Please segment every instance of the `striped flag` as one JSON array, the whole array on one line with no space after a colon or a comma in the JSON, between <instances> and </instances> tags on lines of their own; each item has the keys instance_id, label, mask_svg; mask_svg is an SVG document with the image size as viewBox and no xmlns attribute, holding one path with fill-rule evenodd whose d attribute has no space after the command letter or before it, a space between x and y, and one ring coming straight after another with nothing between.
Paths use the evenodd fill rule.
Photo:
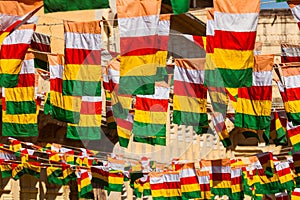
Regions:
<instances>
[{"instance_id":1,"label":"striped flag","mask_svg":"<svg viewBox=\"0 0 300 200\"><path fill-rule=\"evenodd\" d=\"M51 52L51 45L50 47L51 40L49 35L47 35L40 33L34 32L32 36L31 42L30 44L30 48L43 52Z\"/></svg>"},{"instance_id":2,"label":"striped flag","mask_svg":"<svg viewBox=\"0 0 300 200\"><path fill-rule=\"evenodd\" d=\"M293 147L293 150L297 152L298 151L300 151L300 125L296 126L294 126L292 122L288 122L287 125L287 133L290 139L291 143Z\"/></svg>"},{"instance_id":3,"label":"striped flag","mask_svg":"<svg viewBox=\"0 0 300 200\"><path fill-rule=\"evenodd\" d=\"M293 123L293 125L300 125L300 104L299 99L300 99L299 95L300 85L300 69L299 65L290 65L292 66L282 67L282 79L284 86L284 88L279 88L279 89L281 93L284 104L285 110L287 114L288 120L289 121ZM279 81L278 83L279 87L283 84L280 85Z\"/></svg>"},{"instance_id":4,"label":"striped flag","mask_svg":"<svg viewBox=\"0 0 300 200\"><path fill-rule=\"evenodd\" d=\"M108 187L104 189L108 189L107 190L109 194L111 191L119 192L122 192L122 188L124 183L124 175L121 171L115 170L111 170L109 171L108 182Z\"/></svg>"},{"instance_id":5,"label":"striped flag","mask_svg":"<svg viewBox=\"0 0 300 200\"><path fill-rule=\"evenodd\" d=\"M275 169L274 165L273 154L270 152L267 152L263 153L257 154L258 159L262 167L264 172L268 178L273 177Z\"/></svg>"},{"instance_id":6,"label":"striped flag","mask_svg":"<svg viewBox=\"0 0 300 200\"><path fill-rule=\"evenodd\" d=\"M87 171L89 170L80 169L77 173L77 180L78 194L78 198L89 198L93 197L93 192L92 194L93 188L91 181L92 178L90 172Z\"/></svg>"},{"instance_id":7,"label":"striped flag","mask_svg":"<svg viewBox=\"0 0 300 200\"><path fill-rule=\"evenodd\" d=\"M297 22L299 28L300 30L300 1L298 0L291 0L286 2L288 3L288 4L294 17L296 22Z\"/></svg>"},{"instance_id":8,"label":"striped flag","mask_svg":"<svg viewBox=\"0 0 300 200\"><path fill-rule=\"evenodd\" d=\"M278 174L280 183L283 189L287 190L288 191L292 191L295 185L294 177L291 170L288 162L282 161L279 164L275 165L276 171Z\"/></svg>"},{"instance_id":9,"label":"striped flag","mask_svg":"<svg viewBox=\"0 0 300 200\"><path fill-rule=\"evenodd\" d=\"M37 116L37 110L35 98L35 80L34 57L32 53L27 53L25 59L22 64L18 80L17 86L13 88L2 88L3 90L2 98L3 102L2 111L2 136L25 137L32 137L38 135Z\"/></svg>"},{"instance_id":10,"label":"striped flag","mask_svg":"<svg viewBox=\"0 0 300 200\"><path fill-rule=\"evenodd\" d=\"M195 168L194 163L187 163L182 165L180 169L180 181L181 187L182 197L188 199L200 198L201 197L200 186L196 172Z\"/></svg>"},{"instance_id":11,"label":"striped flag","mask_svg":"<svg viewBox=\"0 0 300 200\"><path fill-rule=\"evenodd\" d=\"M247 128L255 130L265 130L264 134L269 140L269 134L271 118L272 100L272 74L274 58L274 55L263 55L259 56L255 56L255 65L253 69L253 76L252 87L239 88L238 92L238 96L236 110L235 119L234 123L236 127Z\"/></svg>"},{"instance_id":12,"label":"striped flag","mask_svg":"<svg viewBox=\"0 0 300 200\"><path fill-rule=\"evenodd\" d=\"M16 87L18 84L19 75L21 71L22 65L22 61L24 60L25 56L30 44L31 38L36 26L33 24L27 24L21 26L16 30L7 36L3 41L0 51L0 86L8 88Z\"/></svg>"},{"instance_id":13,"label":"striped flag","mask_svg":"<svg viewBox=\"0 0 300 200\"><path fill-rule=\"evenodd\" d=\"M207 21L206 38L206 56L205 73L205 77L204 84L208 87L208 91L213 111L213 112L217 112L221 113L225 116L226 110L227 112L228 99L224 85L224 83L220 73L215 63L214 46L215 25L214 16L214 9L208 9L206 12Z\"/></svg>"},{"instance_id":14,"label":"striped flag","mask_svg":"<svg viewBox=\"0 0 300 200\"><path fill-rule=\"evenodd\" d=\"M191 126L193 126L197 134L202 134L202 126L208 126L207 105L207 89L204 85L204 59L175 59L174 80L174 85L173 108L173 122L176 124L181 124Z\"/></svg>"},{"instance_id":15,"label":"striped flag","mask_svg":"<svg viewBox=\"0 0 300 200\"><path fill-rule=\"evenodd\" d=\"M209 171L200 171L198 168L196 171L199 184L200 184L201 194L201 198L204 199L211 199L210 182L210 178Z\"/></svg>"},{"instance_id":16,"label":"striped flag","mask_svg":"<svg viewBox=\"0 0 300 200\"><path fill-rule=\"evenodd\" d=\"M12 165L7 163L1 163L0 166L2 180L3 179L12 177ZM2 160L1 162L3 162Z\"/></svg>"},{"instance_id":17,"label":"striped flag","mask_svg":"<svg viewBox=\"0 0 300 200\"><path fill-rule=\"evenodd\" d=\"M64 21L65 47L65 64L63 76L63 95L70 96L101 96L101 77L102 73L101 64L101 53L102 49L101 30L100 21L80 22L70 22Z\"/></svg>"},{"instance_id":18,"label":"striped flag","mask_svg":"<svg viewBox=\"0 0 300 200\"><path fill-rule=\"evenodd\" d=\"M102 96L82 96L81 102L80 119L78 124L72 124L68 123L67 128L67 133L66 137L71 139L82 140L99 140L101 139L101 135L102 105Z\"/></svg>"},{"instance_id":19,"label":"striped flag","mask_svg":"<svg viewBox=\"0 0 300 200\"><path fill-rule=\"evenodd\" d=\"M98 9L109 8L109 0L87 0L83 1L77 0L73 0L72 3L71 3L66 0L59 0L55 1L49 0L44 0L44 13L59 12L73 11L82 10Z\"/></svg>"},{"instance_id":20,"label":"striped flag","mask_svg":"<svg viewBox=\"0 0 300 200\"><path fill-rule=\"evenodd\" d=\"M62 92L63 76L64 67L63 63L63 59L62 55L48 55L50 74L50 102L52 109L52 117L55 119L66 122L73 123L78 123L80 118L81 101L80 97L67 96L63 96Z\"/></svg>"},{"instance_id":21,"label":"striped flag","mask_svg":"<svg viewBox=\"0 0 300 200\"><path fill-rule=\"evenodd\" d=\"M296 186L294 187L300 187L300 151L295 152L295 150L292 154L293 162L293 167L294 167L293 171L295 175L295 176L294 179L295 177Z\"/></svg>"},{"instance_id":22,"label":"striped flag","mask_svg":"<svg viewBox=\"0 0 300 200\"><path fill-rule=\"evenodd\" d=\"M48 166L46 169L46 171L48 183L59 185L64 185L64 180L62 176L63 176L63 172L61 167Z\"/></svg>"},{"instance_id":23,"label":"striped flag","mask_svg":"<svg viewBox=\"0 0 300 200\"><path fill-rule=\"evenodd\" d=\"M140 178L134 181L134 187L133 185L134 190L133 192L136 197L139 198L145 197L147 196L151 196L150 181L149 175L148 174L144 174L143 177Z\"/></svg>"},{"instance_id":24,"label":"striped flag","mask_svg":"<svg viewBox=\"0 0 300 200\"><path fill-rule=\"evenodd\" d=\"M92 182L97 183L99 183L102 187L106 187L108 186L108 182L109 172L105 167L101 166L92 166L91 168L92 178Z\"/></svg>"},{"instance_id":25,"label":"striped flag","mask_svg":"<svg viewBox=\"0 0 300 200\"><path fill-rule=\"evenodd\" d=\"M230 136L225 123L225 119L223 115L220 113L213 113L211 117L213 125L214 128L219 137L221 142L222 142L223 146L226 147L230 146L232 144L230 138Z\"/></svg>"},{"instance_id":26,"label":"striped flag","mask_svg":"<svg viewBox=\"0 0 300 200\"><path fill-rule=\"evenodd\" d=\"M215 58L214 61L223 80L225 87L233 88L248 87L252 86L252 70L254 66L254 49L258 19L260 8L260 0L254 0L250 2L247 0L242 0L238 2L231 0L214 0L214 18L215 22L214 41L214 54Z\"/></svg>"},{"instance_id":27,"label":"striped flag","mask_svg":"<svg viewBox=\"0 0 300 200\"><path fill-rule=\"evenodd\" d=\"M166 145L166 128L167 116L168 108L169 94L170 89L164 84L157 83L155 87L155 95L137 95L136 98L134 120L133 127L134 141L139 142L146 143L154 145Z\"/></svg>"},{"instance_id":28,"label":"striped flag","mask_svg":"<svg viewBox=\"0 0 300 200\"><path fill-rule=\"evenodd\" d=\"M298 200L300 197L300 188L295 188L292 193L291 196L291 200Z\"/></svg>"},{"instance_id":29,"label":"striped flag","mask_svg":"<svg viewBox=\"0 0 300 200\"><path fill-rule=\"evenodd\" d=\"M107 127L110 129L116 129L117 127L116 122L114 118L112 107L111 94L110 92L106 90L105 92L106 98L105 102L106 104L106 119Z\"/></svg>"},{"instance_id":30,"label":"striped flag","mask_svg":"<svg viewBox=\"0 0 300 200\"><path fill-rule=\"evenodd\" d=\"M244 199L244 193L242 183L242 169L240 168L231 168L231 185L232 195L232 199L236 199L236 200L240 199Z\"/></svg>"},{"instance_id":31,"label":"striped flag","mask_svg":"<svg viewBox=\"0 0 300 200\"><path fill-rule=\"evenodd\" d=\"M37 162L24 162L23 165L24 169L24 173L35 177L35 178L40 179L41 165L41 163Z\"/></svg>"},{"instance_id":32,"label":"striped flag","mask_svg":"<svg viewBox=\"0 0 300 200\"><path fill-rule=\"evenodd\" d=\"M164 182L163 173L156 172L152 172L149 174L150 180L150 185L152 197L153 200L158 200L167 198L166 197L166 192L164 188Z\"/></svg>"},{"instance_id":33,"label":"striped flag","mask_svg":"<svg viewBox=\"0 0 300 200\"><path fill-rule=\"evenodd\" d=\"M274 129L275 129L275 136L273 136L273 140L276 145L283 145L287 143L286 133L287 119L285 118L280 118L278 112L274 111L273 114L274 114L274 118L271 123L271 128L272 126L271 130ZM272 127L273 124L274 127Z\"/></svg>"},{"instance_id":34,"label":"striped flag","mask_svg":"<svg viewBox=\"0 0 300 200\"><path fill-rule=\"evenodd\" d=\"M157 54L158 28L160 15L161 0L153 0L143 1L139 0L135 1L127 0L118 0L116 3L117 7L119 30L120 28L120 49L121 53L120 76L120 81L119 94L132 94L149 95L154 94L154 87L157 68L159 65L158 61L159 59Z\"/></svg>"},{"instance_id":35,"label":"striped flag","mask_svg":"<svg viewBox=\"0 0 300 200\"><path fill-rule=\"evenodd\" d=\"M300 45L285 44L281 44L281 61L282 63L295 62L300 62Z\"/></svg>"},{"instance_id":36,"label":"striped flag","mask_svg":"<svg viewBox=\"0 0 300 200\"><path fill-rule=\"evenodd\" d=\"M168 74L166 70L167 59L168 51L168 46L170 30L170 21L171 15L169 14L164 14L160 16L158 28L158 33L157 50L158 50L156 54L157 56L157 61L159 65L158 64L157 69L155 81L164 81L166 77Z\"/></svg>"},{"instance_id":37,"label":"striped flag","mask_svg":"<svg viewBox=\"0 0 300 200\"><path fill-rule=\"evenodd\" d=\"M131 136L131 132L133 128L133 115L129 113L127 119L117 118L116 119L117 126L117 130L119 141L119 145L122 147L128 148L129 142Z\"/></svg>"}]
</instances>

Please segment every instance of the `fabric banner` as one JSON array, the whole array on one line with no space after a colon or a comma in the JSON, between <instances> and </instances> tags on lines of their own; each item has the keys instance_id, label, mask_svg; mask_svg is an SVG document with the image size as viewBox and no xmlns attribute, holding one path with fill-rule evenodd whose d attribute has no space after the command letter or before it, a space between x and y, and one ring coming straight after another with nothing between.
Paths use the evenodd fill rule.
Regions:
<instances>
[{"instance_id":1,"label":"fabric banner","mask_svg":"<svg viewBox=\"0 0 300 200\"><path fill-rule=\"evenodd\" d=\"M300 45L285 44L281 44L281 61L282 63L295 62L300 62Z\"/></svg>"},{"instance_id":2,"label":"fabric banner","mask_svg":"<svg viewBox=\"0 0 300 200\"><path fill-rule=\"evenodd\" d=\"M173 110L173 122L176 124L181 124L193 127L197 134L203 134L202 127L208 126L207 107L207 89L204 85L204 67L205 59L175 59L174 82Z\"/></svg>"},{"instance_id":3,"label":"fabric banner","mask_svg":"<svg viewBox=\"0 0 300 200\"><path fill-rule=\"evenodd\" d=\"M235 0L214 0L214 19L215 23L214 40L214 55L215 57L214 62L224 82L224 86L229 88L252 87L252 70L254 66L254 49L258 19L260 8L260 0L254 0L250 2L247 0L242 0L237 3Z\"/></svg>"},{"instance_id":4,"label":"fabric banner","mask_svg":"<svg viewBox=\"0 0 300 200\"><path fill-rule=\"evenodd\" d=\"M288 3L288 4L294 17L297 24L298 24L299 30L300 28L300 1L298 0L291 0L286 2Z\"/></svg>"},{"instance_id":5,"label":"fabric banner","mask_svg":"<svg viewBox=\"0 0 300 200\"><path fill-rule=\"evenodd\" d=\"M50 47L51 40L49 35L47 35L40 33L34 32L32 36L31 45L30 43L30 48L43 52L51 52L51 45Z\"/></svg>"},{"instance_id":6,"label":"fabric banner","mask_svg":"<svg viewBox=\"0 0 300 200\"><path fill-rule=\"evenodd\" d=\"M118 21L120 32L120 49L121 53L120 76L119 94L136 95L134 94L146 95L150 95L154 94L154 90L157 68L159 65L158 60L160 60L158 57L163 55L157 54L158 48L158 29L160 16L161 0L150 0L146 1L138 0L134 1L130 0L117 0L116 5L117 5Z\"/></svg>"}]
</instances>

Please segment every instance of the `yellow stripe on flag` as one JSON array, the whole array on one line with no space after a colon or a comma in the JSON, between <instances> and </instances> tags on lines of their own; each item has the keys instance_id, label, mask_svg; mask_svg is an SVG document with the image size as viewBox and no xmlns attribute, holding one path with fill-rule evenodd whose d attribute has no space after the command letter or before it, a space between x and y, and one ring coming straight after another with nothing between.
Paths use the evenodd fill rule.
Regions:
<instances>
[{"instance_id":1,"label":"yellow stripe on flag","mask_svg":"<svg viewBox=\"0 0 300 200\"><path fill-rule=\"evenodd\" d=\"M186 112L201 113L206 113L207 109L205 105L207 104L207 100L205 99L195 98L191 97L174 95L173 100L173 108L174 110L178 110Z\"/></svg>"},{"instance_id":2,"label":"yellow stripe on flag","mask_svg":"<svg viewBox=\"0 0 300 200\"><path fill-rule=\"evenodd\" d=\"M134 120L138 122L153 124L165 124L167 116L167 113L165 112L154 112L139 110L135 110L135 116Z\"/></svg>"},{"instance_id":3,"label":"yellow stripe on flag","mask_svg":"<svg viewBox=\"0 0 300 200\"><path fill-rule=\"evenodd\" d=\"M248 100L250 99L239 98L238 101L241 102L237 104L236 111L237 113L241 113L250 115L259 116L270 116L271 112L271 110L265 108L270 108L272 103L272 102L267 100L263 101L259 100Z\"/></svg>"},{"instance_id":4,"label":"yellow stripe on flag","mask_svg":"<svg viewBox=\"0 0 300 200\"><path fill-rule=\"evenodd\" d=\"M91 81L100 81L102 73L98 65L74 64L66 64L64 70L64 80L72 80Z\"/></svg>"},{"instance_id":5,"label":"yellow stripe on flag","mask_svg":"<svg viewBox=\"0 0 300 200\"><path fill-rule=\"evenodd\" d=\"M122 56L121 59L120 72L120 76L152 76L156 74L156 72L158 65L157 61L156 54L151 54L153 55L135 56Z\"/></svg>"},{"instance_id":6,"label":"yellow stripe on flag","mask_svg":"<svg viewBox=\"0 0 300 200\"><path fill-rule=\"evenodd\" d=\"M18 75L20 73L21 69L21 67L10 67L13 66L17 66L21 64L22 60L18 59L0 59L0 64L2 71L1 73L4 74L13 74Z\"/></svg>"},{"instance_id":7,"label":"yellow stripe on flag","mask_svg":"<svg viewBox=\"0 0 300 200\"><path fill-rule=\"evenodd\" d=\"M81 104L81 98L70 96L63 96L62 93L54 92L56 91L51 91L50 94L51 98L50 99L51 104L54 106L65 109L66 110L78 112L80 112Z\"/></svg>"},{"instance_id":8,"label":"yellow stripe on flag","mask_svg":"<svg viewBox=\"0 0 300 200\"><path fill-rule=\"evenodd\" d=\"M14 88L5 88L5 100L8 101L20 102L27 101L33 101L34 99L35 88L33 87L18 87Z\"/></svg>"}]
</instances>

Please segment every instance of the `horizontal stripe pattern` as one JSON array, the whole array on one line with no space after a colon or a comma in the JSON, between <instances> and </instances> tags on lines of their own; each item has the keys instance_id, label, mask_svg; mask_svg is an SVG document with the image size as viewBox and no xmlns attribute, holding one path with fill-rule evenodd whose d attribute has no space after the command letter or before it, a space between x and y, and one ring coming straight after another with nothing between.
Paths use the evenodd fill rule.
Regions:
<instances>
[{"instance_id":1,"label":"horizontal stripe pattern","mask_svg":"<svg viewBox=\"0 0 300 200\"><path fill-rule=\"evenodd\" d=\"M296 0L297 1L288 1L289 6L296 22L297 22L299 28L300 30L300 2Z\"/></svg>"},{"instance_id":2,"label":"horizontal stripe pattern","mask_svg":"<svg viewBox=\"0 0 300 200\"><path fill-rule=\"evenodd\" d=\"M24 59L31 40L32 35L35 29L35 25L31 24L26 24L28 25L23 25L16 30L5 38L1 46L0 57L1 57L0 62L0 72L1 70L0 79L0 86L8 88L16 87L18 83L18 77L22 67L22 62Z\"/></svg>"},{"instance_id":3,"label":"horizontal stripe pattern","mask_svg":"<svg viewBox=\"0 0 300 200\"><path fill-rule=\"evenodd\" d=\"M51 40L49 35L41 34L43 33L34 32L32 36L31 45L30 43L30 48L43 52L51 52L51 45L50 47Z\"/></svg>"},{"instance_id":4,"label":"horizontal stripe pattern","mask_svg":"<svg viewBox=\"0 0 300 200\"><path fill-rule=\"evenodd\" d=\"M160 86L155 86L155 93L152 95L137 95L136 98L135 110L134 121L133 129L132 130L133 134L137 135L140 137L154 137L162 135L165 136L167 115L168 107L169 92L169 88Z\"/></svg>"},{"instance_id":5,"label":"horizontal stripe pattern","mask_svg":"<svg viewBox=\"0 0 300 200\"><path fill-rule=\"evenodd\" d=\"M120 29L120 39L121 51L120 76L119 94L138 94L145 95L154 93L154 85L156 72L159 65L159 59L163 60L163 58L158 58L156 54L158 50L158 30L160 17L159 15L161 2L153 0L145 2L135 1L137 2L132 2L129 0L123 1L119 0L116 2L118 15L118 22ZM164 54L160 54L161 57Z\"/></svg>"},{"instance_id":6,"label":"horizontal stripe pattern","mask_svg":"<svg viewBox=\"0 0 300 200\"><path fill-rule=\"evenodd\" d=\"M81 108L81 98L69 96L63 96L62 91L62 83L64 67L63 63L63 59L61 55L48 55L50 74L50 103L52 106L52 116L54 119L58 119L58 120L70 123L78 123L79 121L80 112Z\"/></svg>"},{"instance_id":7,"label":"horizontal stripe pattern","mask_svg":"<svg viewBox=\"0 0 300 200\"><path fill-rule=\"evenodd\" d=\"M74 96L89 96L100 95L101 91L101 56L102 46L100 21L91 21L89 22L64 22L65 44L65 63L63 77L63 95Z\"/></svg>"},{"instance_id":8,"label":"horizontal stripe pattern","mask_svg":"<svg viewBox=\"0 0 300 200\"><path fill-rule=\"evenodd\" d=\"M175 59L174 82L174 88L173 107L174 111L173 118L173 122L177 124L191 125L192 124L194 125L194 129L197 130L197 134L201 133L202 127L207 125L207 115L205 115L206 111L207 97L207 89L204 85L204 59Z\"/></svg>"},{"instance_id":9,"label":"horizontal stripe pattern","mask_svg":"<svg viewBox=\"0 0 300 200\"><path fill-rule=\"evenodd\" d=\"M215 57L214 61L217 68L223 70L219 72L224 82L224 86L230 88L250 87L252 84L252 69L254 66L254 55L253 51L255 42L256 32L258 21L259 9L253 9L248 7L249 3L245 0L240 1L238 4L233 4L229 6L232 3L231 0L218 0L214 2L214 9L215 7L214 16L215 25L214 36L214 57ZM256 8L259 8L259 0L250 3ZM226 42L220 42L226 40Z\"/></svg>"},{"instance_id":10,"label":"horizontal stripe pattern","mask_svg":"<svg viewBox=\"0 0 300 200\"><path fill-rule=\"evenodd\" d=\"M295 62L300 62L300 45L285 44L281 44L281 61L282 63Z\"/></svg>"},{"instance_id":11,"label":"horizontal stripe pattern","mask_svg":"<svg viewBox=\"0 0 300 200\"><path fill-rule=\"evenodd\" d=\"M180 169L180 180L182 196L183 197L188 199L199 198L201 197L200 187L196 173L194 163L185 163L187 164L183 164Z\"/></svg>"}]
</instances>

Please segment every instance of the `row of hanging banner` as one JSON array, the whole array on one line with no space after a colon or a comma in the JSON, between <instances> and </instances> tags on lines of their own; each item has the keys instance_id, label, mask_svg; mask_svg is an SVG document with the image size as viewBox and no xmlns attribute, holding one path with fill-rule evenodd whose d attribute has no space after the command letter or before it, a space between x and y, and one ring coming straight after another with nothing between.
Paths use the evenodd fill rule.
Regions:
<instances>
[{"instance_id":1,"label":"row of hanging banner","mask_svg":"<svg viewBox=\"0 0 300 200\"><path fill-rule=\"evenodd\" d=\"M260 153L256 155L241 159L200 160L200 163L190 163L182 160L174 159L168 166L164 165L159 165L144 156L138 161L133 162L125 160L117 155L113 155L101 158L97 158L98 152L89 150L84 148L76 149L68 148L55 144L49 144L43 147L14 139L10 139L10 145L0 144L1 155L0 166L2 178L12 178L16 180L20 179L25 173L40 179L40 174L43 168L47 174L47 182L51 184L62 185L68 185L70 181L77 181L78 191L79 198L93 198L93 187L102 188L108 191L108 195L112 192L122 192L124 183L128 181L133 190L134 195L139 198L150 196L154 199L212 199L226 196L231 199L242 200L246 194L254 199L274 199L271 195L275 195L276 199L289 199L289 195L294 199L300 198L300 167L299 163L300 159L300 153L292 151L288 157L284 160L279 160L270 152Z\"/></svg>"},{"instance_id":2,"label":"row of hanging banner","mask_svg":"<svg viewBox=\"0 0 300 200\"><path fill-rule=\"evenodd\" d=\"M80 22L64 21L65 55L50 54L50 37L34 32L36 25L29 20L42 6L38 1L31 5L15 6L19 9L23 8L22 12L9 11L6 3L21 4L15 1L1 1L1 13L3 13L5 22L1 29L0 74L0 86L2 86L2 136L38 136L37 117L39 109L39 101L36 94L36 82L34 73L36 68L49 69L50 75L50 91L47 95L44 111L56 119L68 123L67 138L77 139L100 140L102 104L105 93L106 103L106 116L109 127L117 128L121 147L127 147L132 132L134 141L157 145L166 145L166 128L169 106L170 83L166 82L168 75L166 64L170 43L170 14L160 15L161 1L154 1L136 1L132 4L128 1L117 1L118 22L120 31L120 57L111 60L113 56L103 48L100 21ZM206 49L206 58L176 58L173 73L173 123L192 126L197 134L205 133L208 126L207 105L207 93L210 98L213 112L212 123L224 146L232 145L225 124L228 101L231 101L235 110L234 126L257 131L263 130L266 142L269 143L272 103L273 55L254 55L254 46L259 13L260 1L241 1L234 3L228 0L215 0L213 9L207 9L207 30L206 37L181 34L198 47ZM299 45L282 44L282 62L287 62L277 81L282 97L288 121L289 136L295 150L299 150L298 128L300 124L298 94L300 69L298 63L300 56ZM279 141L287 136L282 131L274 137ZM296 19L298 5L290 5ZM29 47L36 49L41 53L28 51ZM277 123L276 130L286 130ZM19 13L28 13L23 16L18 16ZM180 51L185 51L183 46Z\"/></svg>"}]
</instances>

